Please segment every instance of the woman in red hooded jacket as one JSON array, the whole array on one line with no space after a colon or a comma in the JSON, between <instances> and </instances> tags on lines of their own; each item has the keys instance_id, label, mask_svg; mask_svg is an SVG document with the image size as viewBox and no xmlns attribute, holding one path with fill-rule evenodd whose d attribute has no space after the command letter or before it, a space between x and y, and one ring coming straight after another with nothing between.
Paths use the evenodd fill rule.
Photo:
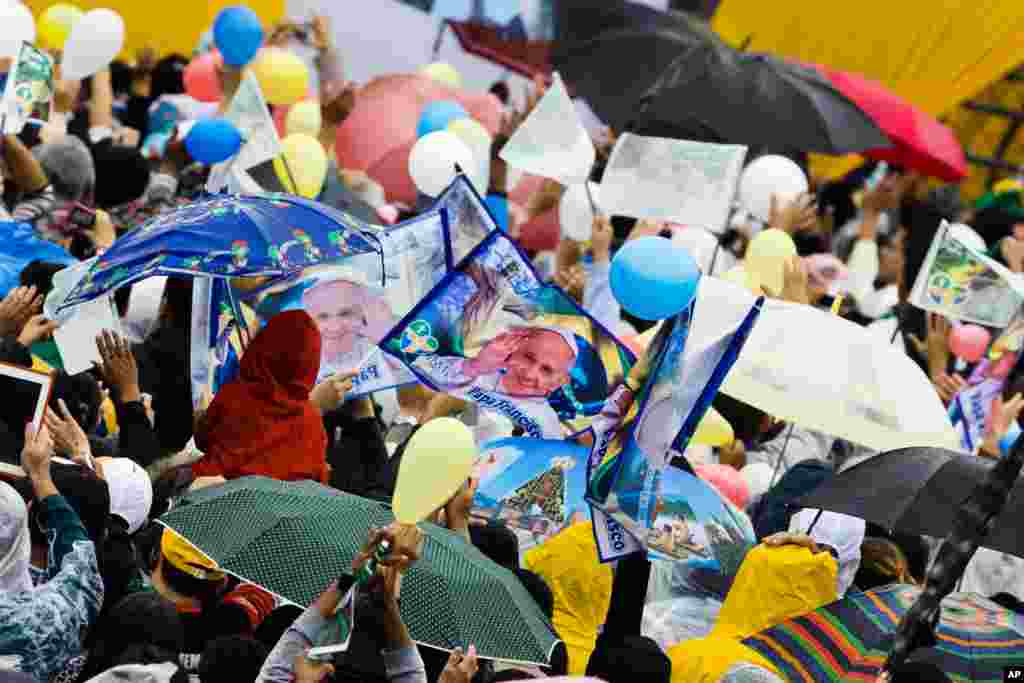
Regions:
<instances>
[{"instance_id":1,"label":"woman in red hooded jacket","mask_svg":"<svg viewBox=\"0 0 1024 683\"><path fill-rule=\"evenodd\" d=\"M320 333L313 319L305 311L287 311L272 318L247 347L241 360L239 376L219 390L205 415L199 419L196 432L196 445L206 455L192 467L195 477L221 476L227 479L256 475L287 481L311 479L325 484L329 475L326 457L327 437L320 412L310 400L319 369L321 350Z\"/></svg>"}]
</instances>

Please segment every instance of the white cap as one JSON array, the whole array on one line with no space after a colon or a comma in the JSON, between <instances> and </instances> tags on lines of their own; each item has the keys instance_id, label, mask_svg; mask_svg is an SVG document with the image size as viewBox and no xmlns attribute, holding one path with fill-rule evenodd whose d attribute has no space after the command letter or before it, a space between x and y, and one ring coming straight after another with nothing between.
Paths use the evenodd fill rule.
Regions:
<instances>
[{"instance_id":1,"label":"white cap","mask_svg":"<svg viewBox=\"0 0 1024 683\"><path fill-rule=\"evenodd\" d=\"M110 513L119 516L128 523L128 534L133 534L141 528L148 519L153 499L153 491L152 482L146 470L129 458L118 457L103 461L102 471L110 492Z\"/></svg>"}]
</instances>

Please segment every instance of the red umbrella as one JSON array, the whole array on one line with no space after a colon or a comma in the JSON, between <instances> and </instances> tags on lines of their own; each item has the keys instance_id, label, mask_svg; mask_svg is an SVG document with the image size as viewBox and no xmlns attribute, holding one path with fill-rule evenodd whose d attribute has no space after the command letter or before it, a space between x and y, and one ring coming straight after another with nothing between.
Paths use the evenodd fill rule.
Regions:
<instances>
[{"instance_id":1,"label":"red umbrella","mask_svg":"<svg viewBox=\"0 0 1024 683\"><path fill-rule=\"evenodd\" d=\"M549 60L551 41L506 40L496 27L474 22L449 20L445 22L451 27L464 51L496 63L531 79L539 75L547 77L551 74L551 66Z\"/></svg>"},{"instance_id":2,"label":"red umbrella","mask_svg":"<svg viewBox=\"0 0 1024 683\"><path fill-rule=\"evenodd\" d=\"M864 153L868 157L893 163L929 176L952 182L961 180L968 175L966 158L962 147L951 130L936 119L903 99L881 84L856 74L816 65L817 70L827 78L833 86L867 113L892 142L893 147L872 149Z\"/></svg>"}]
</instances>

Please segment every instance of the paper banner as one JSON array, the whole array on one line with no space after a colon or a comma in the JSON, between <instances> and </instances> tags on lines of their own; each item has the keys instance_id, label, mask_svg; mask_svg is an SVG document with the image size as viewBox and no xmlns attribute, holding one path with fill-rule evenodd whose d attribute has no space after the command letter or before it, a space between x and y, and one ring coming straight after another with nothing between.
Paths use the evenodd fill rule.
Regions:
<instances>
[{"instance_id":1,"label":"paper banner","mask_svg":"<svg viewBox=\"0 0 1024 683\"><path fill-rule=\"evenodd\" d=\"M609 214L625 215L637 218L667 221L704 228L718 234L725 228L747 151L746 147L642 136L626 133L617 140L602 179L602 203Z\"/></svg>"},{"instance_id":2,"label":"paper banner","mask_svg":"<svg viewBox=\"0 0 1024 683\"><path fill-rule=\"evenodd\" d=\"M953 233L949 224L944 220L933 240L931 247L915 281L910 298L911 303L922 309L938 313L948 318L995 328L1006 328L1020 310L1024 301L1024 280L1001 264L964 244Z\"/></svg>"},{"instance_id":3,"label":"paper banner","mask_svg":"<svg viewBox=\"0 0 1024 683\"><path fill-rule=\"evenodd\" d=\"M460 174L434 204L432 209L443 209L447 211L453 262L458 263L498 227L494 219L490 214L484 202L466 176Z\"/></svg>"},{"instance_id":4,"label":"paper banner","mask_svg":"<svg viewBox=\"0 0 1024 683\"><path fill-rule=\"evenodd\" d=\"M384 254L361 254L305 269L287 278L276 281L244 297L262 322L285 310L302 309L307 311L320 326L322 337L322 352L318 382L340 372L357 371L351 397L417 381L415 377L398 361L383 354L377 345L389 330L439 283L450 269L450 253L444 212L435 210L388 230L377 233Z\"/></svg>"},{"instance_id":5,"label":"paper banner","mask_svg":"<svg viewBox=\"0 0 1024 683\"><path fill-rule=\"evenodd\" d=\"M569 96L559 74L553 76L553 83L524 122L519 127L501 150L500 157L510 165L520 170L557 180L566 185L581 184L589 179L596 157L596 151L589 135L580 121L576 108Z\"/></svg>"},{"instance_id":6,"label":"paper banner","mask_svg":"<svg viewBox=\"0 0 1024 683\"><path fill-rule=\"evenodd\" d=\"M510 437L487 442L482 448L472 476L479 481L473 503L473 515L501 521L514 530L519 538L520 553L542 543L568 526L588 519L588 505L584 502L588 448L569 441Z\"/></svg>"},{"instance_id":7,"label":"paper banner","mask_svg":"<svg viewBox=\"0 0 1024 683\"><path fill-rule=\"evenodd\" d=\"M28 43L23 43L20 51L11 67L4 89L3 99L0 111L3 115L2 130L3 134L19 134L30 119L36 120L44 123L49 120L50 109L54 86L54 62L48 54Z\"/></svg>"},{"instance_id":8,"label":"paper banner","mask_svg":"<svg viewBox=\"0 0 1024 683\"><path fill-rule=\"evenodd\" d=\"M543 285L527 259L504 233L495 231L480 244L390 332L380 346L409 367L420 380L432 388L478 404L481 408L502 414L531 437L555 439L586 429L615 388L620 385L634 358L631 352L557 287Z\"/></svg>"},{"instance_id":9,"label":"paper banner","mask_svg":"<svg viewBox=\"0 0 1024 683\"><path fill-rule=\"evenodd\" d=\"M247 71L240 84L223 117L234 124L243 136L243 144L237 155L214 166L211 170L206 191L217 192L228 186L230 169L235 168L242 172L278 157L282 152L281 143L274 122L255 76L251 71Z\"/></svg>"},{"instance_id":10,"label":"paper banner","mask_svg":"<svg viewBox=\"0 0 1024 683\"><path fill-rule=\"evenodd\" d=\"M1002 393L1008 378L1018 364L1024 342L1024 320L1019 315L991 345L985 356L975 367L968 379L968 386L959 392L950 405L949 413L960 440L962 448L967 452L976 453L983 442L992 408L993 400Z\"/></svg>"},{"instance_id":11,"label":"paper banner","mask_svg":"<svg viewBox=\"0 0 1024 683\"><path fill-rule=\"evenodd\" d=\"M666 501L662 480L673 457L680 457L745 343L759 315L762 299L755 302L735 326L714 338L695 333L695 321L710 302L697 300L686 311L665 323L648 351L652 370L638 398L624 388L612 397L593 426L594 442L589 462L587 499L619 524L653 553L664 531L663 526L654 526ZM612 547L598 545L602 561L617 559L623 554Z\"/></svg>"}]
</instances>

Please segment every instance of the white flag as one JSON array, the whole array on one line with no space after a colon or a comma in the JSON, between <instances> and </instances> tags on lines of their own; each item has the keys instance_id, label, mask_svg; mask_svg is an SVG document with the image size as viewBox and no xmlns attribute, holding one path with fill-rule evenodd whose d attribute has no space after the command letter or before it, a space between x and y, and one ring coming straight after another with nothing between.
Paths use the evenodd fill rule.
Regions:
<instances>
[{"instance_id":1,"label":"white flag","mask_svg":"<svg viewBox=\"0 0 1024 683\"><path fill-rule=\"evenodd\" d=\"M580 120L575 106L569 96L559 75L555 73L553 84L541 99L535 108L502 149L500 157L513 167L523 171L553 179L567 185L583 183L589 179L596 157L596 151L589 135Z\"/></svg>"}]
</instances>

